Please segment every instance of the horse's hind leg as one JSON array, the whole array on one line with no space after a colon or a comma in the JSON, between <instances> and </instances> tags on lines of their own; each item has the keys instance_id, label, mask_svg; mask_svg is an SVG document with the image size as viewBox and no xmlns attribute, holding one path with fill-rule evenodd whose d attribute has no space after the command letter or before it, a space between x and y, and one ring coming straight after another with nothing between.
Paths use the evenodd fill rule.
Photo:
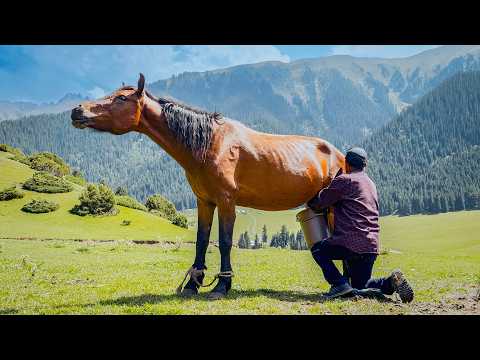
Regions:
<instances>
[{"instance_id":1,"label":"horse's hind leg","mask_svg":"<svg viewBox=\"0 0 480 360\"><path fill-rule=\"evenodd\" d=\"M194 263L192 266L198 270L202 270L206 269L205 262L205 257L209 241L210 234L215 206L215 205L204 201L197 198L198 219L196 249L196 255ZM198 286L191 277L182 291L182 295L196 295L198 292ZM199 283L203 283L204 275L203 273L196 278Z\"/></svg>"},{"instance_id":2,"label":"horse's hind leg","mask_svg":"<svg viewBox=\"0 0 480 360\"><path fill-rule=\"evenodd\" d=\"M236 216L235 211L235 204L231 203L218 206L219 230L219 246L221 258L220 276L217 284L209 295L209 299L218 299L224 297L230 289L232 281L231 276L232 266L231 268L230 256L232 245L233 230Z\"/></svg>"}]
</instances>

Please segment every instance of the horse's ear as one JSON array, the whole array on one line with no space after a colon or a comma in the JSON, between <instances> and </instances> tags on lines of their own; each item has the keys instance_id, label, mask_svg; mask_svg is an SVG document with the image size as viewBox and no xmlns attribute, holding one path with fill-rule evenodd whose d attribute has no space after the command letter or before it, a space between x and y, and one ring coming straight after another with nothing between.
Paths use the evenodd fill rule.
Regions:
<instances>
[{"instance_id":1,"label":"horse's ear","mask_svg":"<svg viewBox=\"0 0 480 360\"><path fill-rule=\"evenodd\" d=\"M145 78L143 74L142 73L138 74L140 75L138 82L137 89L137 94L139 95L143 95L145 83Z\"/></svg>"},{"instance_id":2,"label":"horse's ear","mask_svg":"<svg viewBox=\"0 0 480 360\"><path fill-rule=\"evenodd\" d=\"M125 87L125 84L122 80L122 87Z\"/></svg>"}]
</instances>

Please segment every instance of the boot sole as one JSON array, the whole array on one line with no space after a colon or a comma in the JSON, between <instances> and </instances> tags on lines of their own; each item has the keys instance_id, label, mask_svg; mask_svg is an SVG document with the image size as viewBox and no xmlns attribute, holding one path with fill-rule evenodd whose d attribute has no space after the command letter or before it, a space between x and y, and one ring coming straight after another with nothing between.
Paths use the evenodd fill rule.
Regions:
<instances>
[{"instance_id":1,"label":"boot sole","mask_svg":"<svg viewBox=\"0 0 480 360\"><path fill-rule=\"evenodd\" d=\"M398 294L403 303L410 303L412 300L413 302L414 294L413 290L403 274L400 270L395 270L392 274L393 281L393 285L394 289Z\"/></svg>"}]
</instances>

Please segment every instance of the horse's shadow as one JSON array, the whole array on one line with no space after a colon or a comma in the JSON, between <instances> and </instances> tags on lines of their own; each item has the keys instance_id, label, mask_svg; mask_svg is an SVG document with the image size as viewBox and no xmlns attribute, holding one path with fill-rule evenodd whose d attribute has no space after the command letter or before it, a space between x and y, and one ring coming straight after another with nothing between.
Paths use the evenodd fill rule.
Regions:
<instances>
[{"instance_id":1,"label":"horse's shadow","mask_svg":"<svg viewBox=\"0 0 480 360\"><path fill-rule=\"evenodd\" d=\"M304 293L296 291L284 290L261 289L251 290L243 290L241 291L232 289L224 300L232 300L244 298L262 297L263 296L280 301L293 302L322 303L328 301L336 301L357 300L361 298L367 298L374 299L380 302L393 302L393 300L385 296L378 291L374 290L355 291L352 295L334 299L330 299L320 294L310 293ZM121 297L114 299L103 300L98 303L100 305L120 305L141 306L147 304L155 304L170 301L212 301L207 298L208 293L201 293L194 297L183 297L174 293L168 294L144 294L135 296Z\"/></svg>"}]
</instances>

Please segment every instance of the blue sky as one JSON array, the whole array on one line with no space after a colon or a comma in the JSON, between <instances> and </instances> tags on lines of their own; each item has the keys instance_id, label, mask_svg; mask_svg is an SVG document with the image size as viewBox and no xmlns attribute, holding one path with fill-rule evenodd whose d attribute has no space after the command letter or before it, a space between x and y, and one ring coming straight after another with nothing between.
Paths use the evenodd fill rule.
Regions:
<instances>
[{"instance_id":1,"label":"blue sky","mask_svg":"<svg viewBox=\"0 0 480 360\"><path fill-rule=\"evenodd\" d=\"M243 64L274 60L288 62L303 58L311 58L341 54L363 57L381 57L386 58L410 56L434 47L433 45L420 46L396 45L391 46L369 45L340 45L336 46L326 45L309 46L301 45L234 45L230 46L220 45L184 46L127 46L111 45L101 46L75 45L61 46L54 45L44 46L15 46L5 45L0 47L0 100L45 102L56 101L69 92L98 97L120 86L122 82L129 84L135 84L139 72L144 72L148 83L187 71L203 71Z\"/></svg>"}]
</instances>

